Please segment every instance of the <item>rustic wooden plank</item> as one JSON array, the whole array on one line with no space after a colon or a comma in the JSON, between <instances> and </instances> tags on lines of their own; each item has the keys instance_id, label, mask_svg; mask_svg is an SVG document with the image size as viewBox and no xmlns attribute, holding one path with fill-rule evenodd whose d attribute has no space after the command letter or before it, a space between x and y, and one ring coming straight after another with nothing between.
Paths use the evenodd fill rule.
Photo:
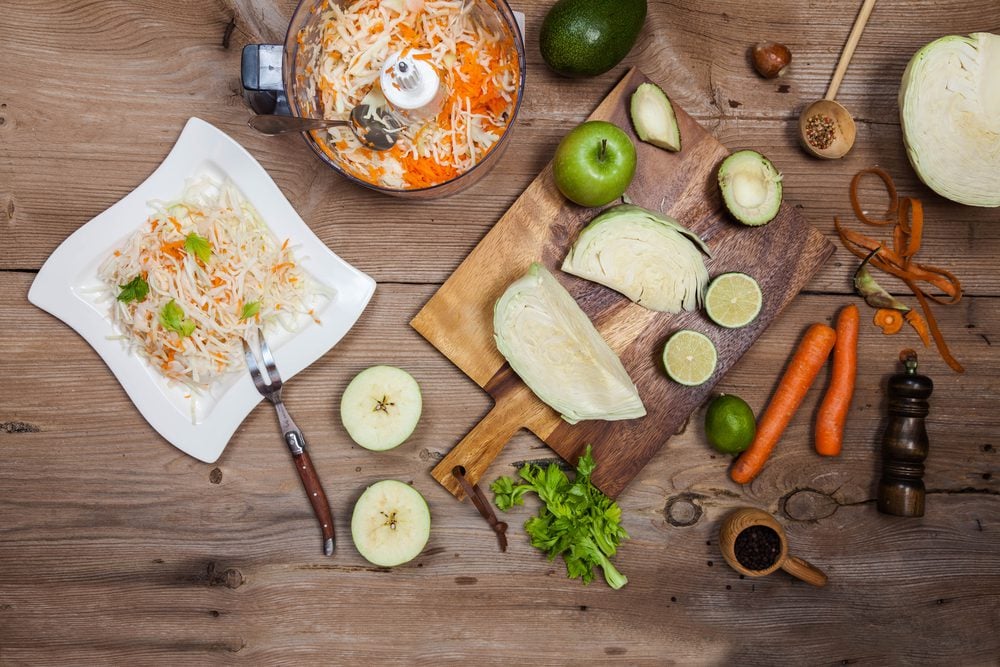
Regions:
<instances>
[{"instance_id":1,"label":"rustic wooden plank","mask_svg":"<svg viewBox=\"0 0 1000 667\"><path fill-rule=\"evenodd\" d=\"M889 524L863 505L839 510L842 550L822 563L834 577L821 595L784 577L742 581L720 563L711 531L671 527L653 518L621 554L622 566L632 568L629 597L562 581L560 572L549 574L520 538L502 559L455 541L469 529L448 533L446 548L412 567L388 573L281 561L294 556L273 543L264 554L217 554L207 563L173 543L126 553L117 545L24 545L24 552L38 558L33 565L11 563L9 572L27 576L58 567L63 574L35 587L36 594L7 597L22 622L9 625L5 653L11 661L71 662L69 656L149 660L241 657L252 661L318 658L326 653L350 663L411 655L413 665L466 662L470 651L486 664L498 664L506 656L525 656L535 663L560 663L568 654L554 637L569 638L584 662L718 664L733 661L750 664L941 662L989 662L996 653L995 617L979 612L996 604L988 588L997 584L998 568L983 534L975 529L974 517L997 520L996 501L986 512L971 510L968 499L954 496L940 498L944 518L927 517L920 526ZM941 535L926 576L915 580L910 563L895 558L900 543L919 550L934 533ZM818 531L839 526L790 527L790 540L802 546ZM41 645L24 631L29 627L54 638ZM435 590L436 605L428 605L419 590ZM713 582L688 591L687 577ZM178 555L159 559L163 546ZM63 605L53 610L50 596L58 596ZM426 644L427 632L445 640ZM481 621L474 624L455 620L460 616ZM650 561L636 556L657 553Z\"/></svg>"}]
</instances>

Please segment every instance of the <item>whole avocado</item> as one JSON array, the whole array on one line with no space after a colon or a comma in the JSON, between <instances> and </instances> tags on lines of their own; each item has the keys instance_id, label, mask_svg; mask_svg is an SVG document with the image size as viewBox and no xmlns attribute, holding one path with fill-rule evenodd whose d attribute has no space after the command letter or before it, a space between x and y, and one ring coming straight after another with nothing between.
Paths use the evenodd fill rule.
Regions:
<instances>
[{"instance_id":1,"label":"whole avocado","mask_svg":"<svg viewBox=\"0 0 1000 667\"><path fill-rule=\"evenodd\" d=\"M544 60L551 69L561 75L575 77L599 75L611 69L624 59L634 45L644 22L647 9L646 0L560 0L551 7L542 24L540 35L540 49Z\"/></svg>"}]
</instances>

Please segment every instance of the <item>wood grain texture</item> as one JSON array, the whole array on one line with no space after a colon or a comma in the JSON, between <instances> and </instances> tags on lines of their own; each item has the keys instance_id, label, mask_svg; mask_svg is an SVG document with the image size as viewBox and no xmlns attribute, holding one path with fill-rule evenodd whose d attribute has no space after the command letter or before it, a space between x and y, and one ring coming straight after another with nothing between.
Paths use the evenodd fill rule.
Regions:
<instances>
[{"instance_id":1,"label":"wood grain texture","mask_svg":"<svg viewBox=\"0 0 1000 667\"><path fill-rule=\"evenodd\" d=\"M240 48L249 41L280 38L295 0L112 0L74 3L24 0L0 6L0 378L0 665L380 664L811 665L995 665L1000 651L1000 355L993 349L1000 338L1000 222L997 211L955 206L923 188L907 165L895 114L899 77L912 52L938 35L1000 29L997 0L879 1L838 97L859 119L858 145L842 162L809 160L796 145L794 121L805 102L822 97L857 8L841 2L652 1L640 41L622 67L594 79L563 80L545 71L536 46L539 25L550 2L512 2L528 20L528 86L511 147L488 180L453 198L414 206L352 187L319 164L297 137L270 139L252 134L236 84ZM833 461L814 455L810 426L827 377L820 377L762 475L744 489L727 480L728 461L709 450L699 427L702 407L619 498L630 539L616 561L631 582L620 592L573 582L529 545L521 527L532 506L499 517L510 523L510 550L499 555L495 537L471 506L456 503L428 472L490 407L489 397L408 326L408 322L548 162L558 140L608 93L632 64L673 91L681 106L730 148L759 148L784 172L785 198L831 239L833 215L851 218L846 189L855 170L876 163L890 169L903 193L923 198L928 219L922 256L959 274L968 294L959 305L935 310L967 373L958 377L930 352L921 356L921 369L936 381L928 423L927 514L915 521L886 517L875 510L886 383L900 347L919 344L910 333L887 338L862 321L858 383L842 455ZM95 353L75 333L25 301L33 273L61 240L141 182L162 159L189 116L198 115L229 133L259 159L319 237L381 283L366 314L342 343L286 386L285 399L308 437L313 460L330 498L342 542L332 561L316 550L316 524L267 406L252 412L218 462L207 466L179 453L151 430ZM416 561L390 572L369 566L346 541L349 508L367 485L386 477L409 481L428 498L434 521L430 544ZM763 409L792 346L810 321L829 320L849 298L853 259L840 250L716 387ZM351 445L336 416L338 398L354 374L375 362L404 366L422 385L425 415L411 441L390 452L372 453ZM782 573L744 580L724 564L718 541L719 522L730 510L747 505L768 510L784 525L792 551L830 575L828 587L816 590ZM749 44L766 38L785 42L795 54L789 74L775 83L756 78L745 58ZM493 471L512 475L523 460L551 459L545 444L523 431L500 454ZM229 49L221 40L235 17Z\"/></svg>"},{"instance_id":2,"label":"wood grain texture","mask_svg":"<svg viewBox=\"0 0 1000 667\"><path fill-rule=\"evenodd\" d=\"M774 220L764 226L751 228L735 223L724 209L715 172L729 151L678 106L674 107L684 148L676 154L639 141L630 125L628 100L639 85L649 80L635 68L604 99L589 119L609 121L626 130L636 147L638 168L626 194L632 203L675 218L705 241L713 255L705 262L711 275L738 270L758 280L765 299L756 321L739 330L720 328L699 311L672 315L653 312L600 285L558 271L573 241L596 212L567 202L555 186L549 164L410 323L422 335L493 396L497 406L487 417L493 430L480 422L433 471L434 477L460 499L465 495L451 472L456 465L466 468L468 480L476 484L511 433L512 421L494 421L494 414L523 415L520 426L528 428L572 464L590 443L597 463L592 479L608 495L616 497L712 391L713 387L833 253L834 247L788 204L783 204ZM648 414L640 419L608 422L591 419L571 426L529 395L499 353L493 339L493 305L505 289L537 260L561 278L574 298L618 356L639 390ZM719 354L714 376L698 387L685 387L669 380L662 370L661 351L671 332L692 328L712 338Z\"/></svg>"}]
</instances>

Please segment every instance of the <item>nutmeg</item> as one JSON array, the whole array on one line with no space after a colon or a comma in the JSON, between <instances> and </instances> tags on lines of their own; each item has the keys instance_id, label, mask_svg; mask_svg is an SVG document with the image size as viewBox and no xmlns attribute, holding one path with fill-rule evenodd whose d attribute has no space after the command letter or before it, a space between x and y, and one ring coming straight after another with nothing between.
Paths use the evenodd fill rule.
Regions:
<instances>
[{"instance_id":1,"label":"nutmeg","mask_svg":"<svg viewBox=\"0 0 1000 667\"><path fill-rule=\"evenodd\" d=\"M755 69L762 77L769 79L781 76L791 61L792 57L790 50L784 45L776 42L763 42L755 45L752 49L752 58Z\"/></svg>"}]
</instances>

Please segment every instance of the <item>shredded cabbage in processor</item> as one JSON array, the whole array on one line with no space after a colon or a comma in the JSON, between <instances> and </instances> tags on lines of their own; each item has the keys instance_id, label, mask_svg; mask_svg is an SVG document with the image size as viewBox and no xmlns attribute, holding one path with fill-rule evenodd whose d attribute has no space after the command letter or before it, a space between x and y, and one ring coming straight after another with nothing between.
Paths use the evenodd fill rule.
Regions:
<instances>
[{"instance_id":1,"label":"shredded cabbage in processor","mask_svg":"<svg viewBox=\"0 0 1000 667\"><path fill-rule=\"evenodd\" d=\"M230 182L220 183L206 176L189 183L179 199L169 202L149 202L154 211L145 224L107 258L98 270L113 303L111 315L133 349L167 378L197 390L204 389L222 375L245 367L241 338L255 339L257 327L277 325L293 332L310 319L320 323L314 314L320 300L333 296L300 268L287 239L279 243L256 211Z\"/></svg>"},{"instance_id":2,"label":"shredded cabbage in processor","mask_svg":"<svg viewBox=\"0 0 1000 667\"><path fill-rule=\"evenodd\" d=\"M421 189L447 182L474 167L500 139L512 117L517 100L520 70L512 35L491 15L497 10L486 0L358 0L341 7L335 2L324 3L319 16L318 39L308 40L305 33L313 34L313 26L299 32L300 51L308 64L298 82L305 90L305 115L319 114L330 119L345 118L378 81L381 67L392 54L403 52L435 66L447 94L437 115L405 127L392 150L380 152L365 148L347 127L314 132L319 145L335 163L360 180L391 189Z\"/></svg>"}]
</instances>

